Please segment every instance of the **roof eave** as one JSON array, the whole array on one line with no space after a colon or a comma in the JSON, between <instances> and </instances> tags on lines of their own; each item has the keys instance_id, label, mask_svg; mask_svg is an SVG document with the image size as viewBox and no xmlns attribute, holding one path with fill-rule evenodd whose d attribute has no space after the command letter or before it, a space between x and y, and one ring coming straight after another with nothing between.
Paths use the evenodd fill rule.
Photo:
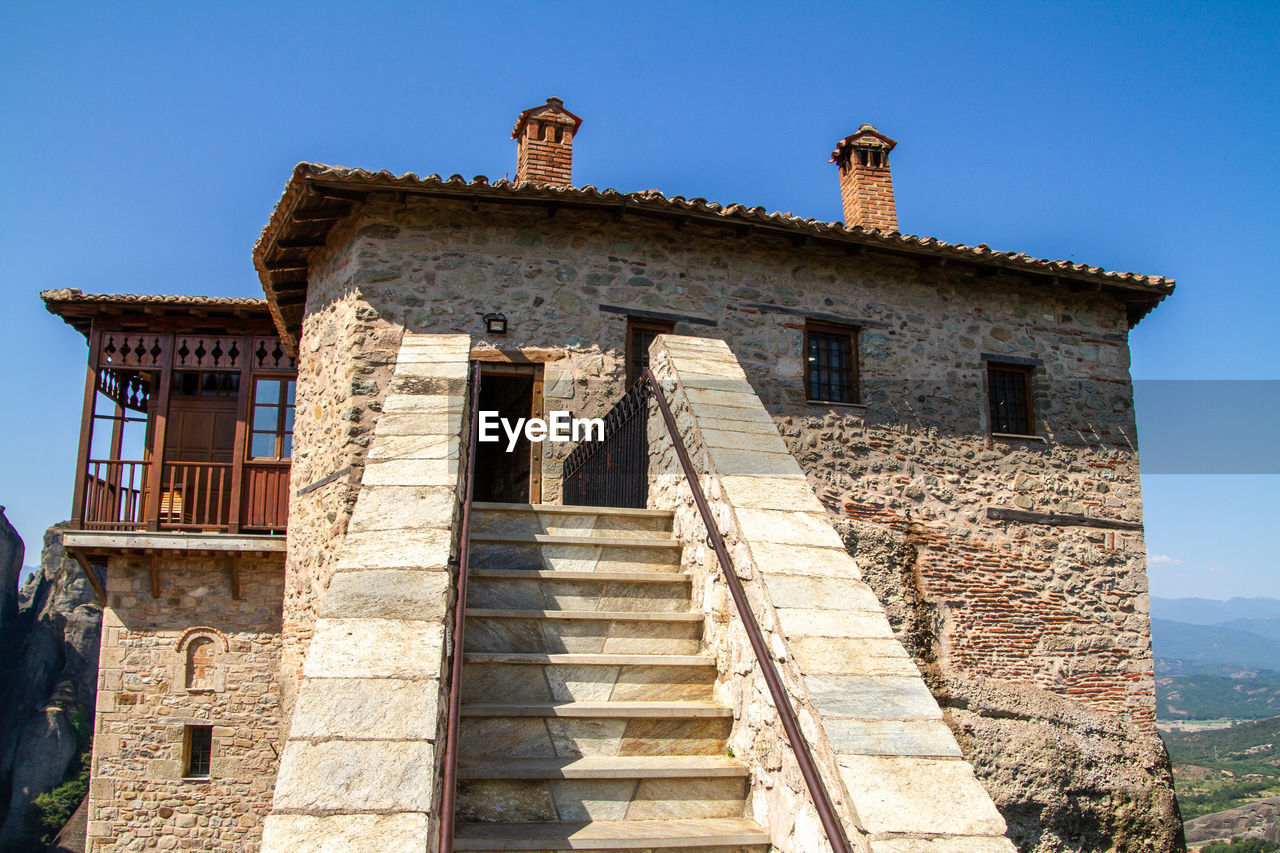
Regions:
<instances>
[{"instance_id":1,"label":"roof eave","mask_svg":"<svg viewBox=\"0 0 1280 853\"><path fill-rule=\"evenodd\" d=\"M404 175L398 176L299 163L253 251L254 259L273 319L287 348L296 355L310 253L325 244L312 229L310 239L294 239L287 249L280 248L294 221L309 221L310 212L335 202L348 206L348 215L371 193L394 193L465 201L605 211L613 215L650 215L683 223L697 222L737 228L742 233L769 234L803 243L839 245L852 252L871 251L973 266L989 272L999 271L1070 287L1073 291L1094 289L1116 295L1126 306L1130 328L1175 290L1175 282L1164 278L1112 272L1064 261L1049 261L1018 254L993 251L984 245L974 247L950 244L934 239L802 219L739 205L722 206L699 199L668 198L658 193L625 193L610 189L559 187L474 178ZM288 274L287 298L282 302L281 273ZM325 235L340 218L335 216L323 231Z\"/></svg>"}]
</instances>

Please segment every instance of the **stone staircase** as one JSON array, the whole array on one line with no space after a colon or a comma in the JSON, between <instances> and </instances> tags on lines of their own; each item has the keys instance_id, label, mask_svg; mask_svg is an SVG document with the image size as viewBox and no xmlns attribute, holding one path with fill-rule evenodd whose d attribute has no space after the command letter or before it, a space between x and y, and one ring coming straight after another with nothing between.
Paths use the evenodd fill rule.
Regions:
<instances>
[{"instance_id":1,"label":"stone staircase","mask_svg":"<svg viewBox=\"0 0 1280 853\"><path fill-rule=\"evenodd\" d=\"M680 545L671 535L671 513L648 510L476 503L473 510L470 575L466 615L455 851L644 850L753 853L769 849L768 833L746 817L750 770L725 752L732 720L731 709L712 701L716 662L701 654L702 616L691 612L690 579L679 571Z\"/></svg>"}]
</instances>

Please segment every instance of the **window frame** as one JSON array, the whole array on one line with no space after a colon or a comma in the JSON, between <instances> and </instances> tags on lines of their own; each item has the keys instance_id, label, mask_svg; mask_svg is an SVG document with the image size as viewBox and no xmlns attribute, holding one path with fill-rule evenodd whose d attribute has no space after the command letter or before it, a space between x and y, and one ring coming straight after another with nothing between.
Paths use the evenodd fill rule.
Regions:
<instances>
[{"instance_id":1,"label":"window frame","mask_svg":"<svg viewBox=\"0 0 1280 853\"><path fill-rule=\"evenodd\" d=\"M647 350L641 354L637 342L638 332L649 331L659 334L674 334L675 320L665 320L628 315L627 320L625 362L627 387L631 387L640 379L643 369L639 362L642 357L647 358Z\"/></svg>"},{"instance_id":2,"label":"window frame","mask_svg":"<svg viewBox=\"0 0 1280 853\"><path fill-rule=\"evenodd\" d=\"M293 410L296 420L296 378L277 375L253 375L251 382L251 395L246 433L245 459L251 462L290 462L292 457L292 444L293 428L285 429L288 411ZM270 406L276 410L276 425L274 430L264 430L256 429L256 414L260 406L264 408ZM280 397L275 403L258 404L260 383L274 382L280 385ZM274 456L258 456L254 454L254 438L259 435L274 435ZM290 437L289 454L283 455L285 435ZM292 383L294 387L294 400L289 402L288 387Z\"/></svg>"},{"instance_id":3,"label":"window frame","mask_svg":"<svg viewBox=\"0 0 1280 853\"><path fill-rule=\"evenodd\" d=\"M1036 411L1033 387L1035 366L1021 363L992 360L987 360L986 365L986 385L988 432L995 436L1038 437L1036 430ZM996 372L1022 375L1023 402L1026 431L1018 431L997 429L995 388L992 375Z\"/></svg>"},{"instance_id":4,"label":"window frame","mask_svg":"<svg viewBox=\"0 0 1280 853\"><path fill-rule=\"evenodd\" d=\"M806 320L804 330L802 346L802 364L805 398L807 403L814 404L841 405L862 405L860 382L860 360L859 355L860 327L816 320ZM850 400L832 400L814 396L811 380L810 359L810 351L811 337L816 334L828 337L840 336L848 339L849 351L849 363L844 383L850 392Z\"/></svg>"},{"instance_id":5,"label":"window frame","mask_svg":"<svg viewBox=\"0 0 1280 853\"><path fill-rule=\"evenodd\" d=\"M212 779L212 765L214 749L213 728L212 724L189 724L184 727L183 752L182 762L183 770L183 779L193 781L206 781ZM207 733L208 743L207 755L204 760L207 765L203 774L193 772L193 761L195 757L194 742L193 736L197 730Z\"/></svg>"}]
</instances>

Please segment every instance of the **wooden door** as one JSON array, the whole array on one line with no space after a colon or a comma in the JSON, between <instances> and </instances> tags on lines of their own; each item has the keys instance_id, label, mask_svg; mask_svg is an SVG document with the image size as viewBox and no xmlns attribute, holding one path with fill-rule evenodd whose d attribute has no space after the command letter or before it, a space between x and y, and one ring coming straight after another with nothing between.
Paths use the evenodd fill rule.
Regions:
<instances>
[{"instance_id":1,"label":"wooden door","mask_svg":"<svg viewBox=\"0 0 1280 853\"><path fill-rule=\"evenodd\" d=\"M162 526L219 529L230 523L232 469L236 451L236 429L238 413L238 389L223 374L196 374L196 379L180 376L170 397L160 484L160 522Z\"/></svg>"}]
</instances>

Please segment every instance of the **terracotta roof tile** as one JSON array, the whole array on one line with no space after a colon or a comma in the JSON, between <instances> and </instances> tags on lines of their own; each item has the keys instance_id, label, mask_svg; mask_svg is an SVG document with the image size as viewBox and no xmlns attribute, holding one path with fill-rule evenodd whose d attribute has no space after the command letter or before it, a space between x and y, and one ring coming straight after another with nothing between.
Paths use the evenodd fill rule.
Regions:
<instances>
[{"instance_id":1,"label":"terracotta roof tile","mask_svg":"<svg viewBox=\"0 0 1280 853\"><path fill-rule=\"evenodd\" d=\"M720 221L771 232L858 245L898 253L965 261L1012 272L1025 272L1093 283L1135 298L1129 319L1133 324L1173 290L1175 282L1166 277L1114 271L1069 261L1037 258L1023 253L994 250L985 244L971 246L918 236L823 221L736 204L724 205L701 198L670 197L656 190L629 193L595 186L561 187L502 179L492 182L482 174L469 180L457 174L448 177L356 169L304 162L297 165L253 252L272 313L288 344L297 345L292 329L300 319L300 305L283 312L276 298L275 278L267 266L268 254L279 249L278 242L297 225L293 214L309 202L317 204L325 189L349 192L355 200L361 193L393 191L489 202L525 202L542 200L580 207L664 214L679 218Z\"/></svg>"},{"instance_id":2,"label":"terracotta roof tile","mask_svg":"<svg viewBox=\"0 0 1280 853\"><path fill-rule=\"evenodd\" d=\"M261 297L218 297L183 295L141 294L87 294L74 287L41 291L40 297L49 306L58 303L70 303L83 304L87 303L127 305L131 304L194 307L266 307L266 299Z\"/></svg>"}]
</instances>

